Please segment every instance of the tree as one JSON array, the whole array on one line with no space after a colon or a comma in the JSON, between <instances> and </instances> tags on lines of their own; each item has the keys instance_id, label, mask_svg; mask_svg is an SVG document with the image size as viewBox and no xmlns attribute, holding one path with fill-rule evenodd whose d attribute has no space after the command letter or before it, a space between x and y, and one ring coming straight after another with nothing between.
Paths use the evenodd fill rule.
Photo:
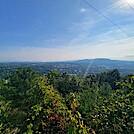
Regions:
<instances>
[{"instance_id":1,"label":"tree","mask_svg":"<svg viewBox=\"0 0 134 134\"><path fill-rule=\"evenodd\" d=\"M131 134L134 132L134 127L133 129L134 123L133 113L134 109L134 88L132 88L131 85L129 90L122 90L124 89L117 90L108 98L100 98L100 102L96 105L90 114L90 124L92 124L92 128L94 128L95 129L97 133L104 134L112 134L110 133L118 134L122 134L122 133L126 134L130 133ZM128 88L128 83L124 84L125 83L117 83L119 84L125 88Z\"/></svg>"},{"instance_id":2,"label":"tree","mask_svg":"<svg viewBox=\"0 0 134 134\"><path fill-rule=\"evenodd\" d=\"M63 133L65 131L64 124L64 119L66 112L67 107L66 106L64 100L60 95L58 92L59 91L54 90L52 86L46 84L42 81L41 85L42 89L43 98L40 103L32 107L32 111L31 116L28 120L29 123L28 128L28 132L39 133L55 133L55 132L59 133Z\"/></svg>"},{"instance_id":3,"label":"tree","mask_svg":"<svg viewBox=\"0 0 134 134\"><path fill-rule=\"evenodd\" d=\"M56 134L54 133L61 134L95 134L95 132L90 128L89 128L85 125L84 124L80 113L76 110L77 106L78 106L76 102L75 95L73 94L68 95L69 99L68 101L70 102L70 107L67 107L66 104L65 99L63 99L59 92L55 90L52 86L47 84L47 83L42 82L41 86L42 88L43 100L38 104L32 107L32 111L33 110L29 119L28 120L28 127L27 125L28 130L27 132L32 134L33 133L47 133Z\"/></svg>"},{"instance_id":4,"label":"tree","mask_svg":"<svg viewBox=\"0 0 134 134\"><path fill-rule=\"evenodd\" d=\"M27 109L29 109L38 102L40 98L41 90L40 90L38 85L40 78L38 74L34 72L29 68L18 68L15 72L10 75L8 81L9 81L8 84L11 94L8 99L12 101L12 106L13 108L17 108L21 110L26 112L27 114Z\"/></svg>"},{"instance_id":5,"label":"tree","mask_svg":"<svg viewBox=\"0 0 134 134\"><path fill-rule=\"evenodd\" d=\"M6 87L3 91L3 96L4 96L6 100L10 102L10 109L11 107L10 114L10 118L8 118L8 121L12 124L11 127L12 128L18 128L20 131L20 133L24 132L26 128L25 123L26 125L26 119L27 119L30 112L32 106L36 105L40 100L42 96L41 95L41 90L39 87L39 82L41 81L41 77L36 73L34 72L29 68L19 68L9 76L7 82Z\"/></svg>"}]
</instances>

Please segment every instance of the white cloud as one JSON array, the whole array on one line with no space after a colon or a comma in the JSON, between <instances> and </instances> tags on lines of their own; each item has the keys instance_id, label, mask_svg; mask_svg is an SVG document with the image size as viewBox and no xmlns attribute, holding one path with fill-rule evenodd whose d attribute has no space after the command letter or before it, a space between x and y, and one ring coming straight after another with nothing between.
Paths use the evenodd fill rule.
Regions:
<instances>
[{"instance_id":1,"label":"white cloud","mask_svg":"<svg viewBox=\"0 0 134 134\"><path fill-rule=\"evenodd\" d=\"M114 9L115 12L114 13L116 14L119 13L125 15L133 15L134 11L133 12L134 5L134 1L132 0L133 1L129 0L119 0L118 3L117 1L115 6ZM117 12L117 13L116 13L116 12Z\"/></svg>"},{"instance_id":2,"label":"white cloud","mask_svg":"<svg viewBox=\"0 0 134 134\"><path fill-rule=\"evenodd\" d=\"M134 6L134 0L120 0L120 3L124 3L128 6L124 6L127 8L130 8Z\"/></svg>"},{"instance_id":3,"label":"white cloud","mask_svg":"<svg viewBox=\"0 0 134 134\"><path fill-rule=\"evenodd\" d=\"M133 11L134 7L134 0L112 0L114 1L110 4L106 5L104 5L104 8L98 9L99 11L114 22L115 21L117 20L111 19L111 18L117 15L118 15L117 21L118 19L119 21L119 19L122 15L126 17L127 20L128 16L129 15L133 15L134 13L134 9ZM95 17L96 15L96 19L99 14L97 12L93 12L96 13ZM132 16L131 18L133 18ZM123 17L122 18L123 20Z\"/></svg>"},{"instance_id":4,"label":"white cloud","mask_svg":"<svg viewBox=\"0 0 134 134\"><path fill-rule=\"evenodd\" d=\"M55 61L72 60L92 58L108 58L115 59L130 60L134 60L133 51L134 53L134 40L131 38L127 38L117 41L108 41L94 45L93 46L90 42L82 45L76 45L68 47L67 46L63 48L59 49L60 48L43 48L31 47L15 48L17 49L12 48L8 48L5 52L3 50L3 53L0 53L0 60L7 61ZM101 37L96 38L96 40Z\"/></svg>"},{"instance_id":5,"label":"white cloud","mask_svg":"<svg viewBox=\"0 0 134 134\"><path fill-rule=\"evenodd\" d=\"M84 13L88 11L89 10L85 8L81 8L80 11L80 13Z\"/></svg>"},{"instance_id":6,"label":"white cloud","mask_svg":"<svg viewBox=\"0 0 134 134\"><path fill-rule=\"evenodd\" d=\"M72 25L69 29L70 32L77 32L78 33L79 32L83 32L88 31L94 27L96 22L98 21L94 20L94 18L86 18L88 19L83 19L82 21L74 23Z\"/></svg>"},{"instance_id":7,"label":"white cloud","mask_svg":"<svg viewBox=\"0 0 134 134\"><path fill-rule=\"evenodd\" d=\"M91 37L92 33L92 29L94 31L97 25L98 24L104 19L99 16L98 17L96 20L96 16L93 15L93 16L90 14L85 14L87 15L83 16L83 19L82 19L78 22L73 23L68 29L71 35L72 33L74 34L73 38L69 41L68 46L70 47L74 45L78 46L81 45L85 44L88 41L93 37Z\"/></svg>"},{"instance_id":8,"label":"white cloud","mask_svg":"<svg viewBox=\"0 0 134 134\"><path fill-rule=\"evenodd\" d=\"M53 61L66 60L77 59L78 57L79 56L75 53L79 53L79 51L68 48L57 49L55 48L45 48L29 47L24 47L22 48L18 48L15 50L11 48L9 48L9 50L5 52L1 53L0 54L0 61Z\"/></svg>"}]
</instances>

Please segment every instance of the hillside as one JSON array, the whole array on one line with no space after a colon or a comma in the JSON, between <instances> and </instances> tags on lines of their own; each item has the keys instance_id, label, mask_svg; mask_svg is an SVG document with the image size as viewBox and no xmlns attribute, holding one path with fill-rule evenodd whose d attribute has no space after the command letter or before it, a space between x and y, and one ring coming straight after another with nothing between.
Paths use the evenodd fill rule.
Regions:
<instances>
[{"instance_id":1,"label":"hillside","mask_svg":"<svg viewBox=\"0 0 134 134\"><path fill-rule=\"evenodd\" d=\"M117 60L103 59L99 58L101 59L86 59L73 61L57 62L16 62L4 63L0 63L0 75L1 77L5 77L12 72L17 68L24 67L22 68L29 67L33 69L33 70L38 72L41 74L45 74L53 70L56 70L60 72L67 72L70 74L74 74L82 76L85 74L94 74L102 72L106 72L114 69L118 69L121 75L123 75L134 74L134 61L125 61Z\"/></svg>"}]
</instances>

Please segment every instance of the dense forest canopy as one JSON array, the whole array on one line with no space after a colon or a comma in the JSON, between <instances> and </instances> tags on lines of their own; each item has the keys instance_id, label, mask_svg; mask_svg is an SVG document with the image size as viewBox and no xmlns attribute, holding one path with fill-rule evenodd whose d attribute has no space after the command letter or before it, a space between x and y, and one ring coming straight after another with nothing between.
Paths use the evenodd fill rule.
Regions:
<instances>
[{"instance_id":1,"label":"dense forest canopy","mask_svg":"<svg viewBox=\"0 0 134 134\"><path fill-rule=\"evenodd\" d=\"M95 74L91 74L84 77L70 74L66 72L62 73L54 70L46 74L42 74L35 72L30 68L18 68L13 71L6 76L6 78L2 77L0 80L0 133L5 134L18 134L16 133L25 134L44 133L61 134L114 134L134 134L134 75L121 76L117 69L106 72L99 73Z\"/></svg>"}]
</instances>

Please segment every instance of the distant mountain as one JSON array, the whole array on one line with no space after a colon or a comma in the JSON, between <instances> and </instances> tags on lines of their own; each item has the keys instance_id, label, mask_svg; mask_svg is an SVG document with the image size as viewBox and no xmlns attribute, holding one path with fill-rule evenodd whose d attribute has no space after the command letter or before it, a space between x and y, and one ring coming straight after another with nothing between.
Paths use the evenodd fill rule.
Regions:
<instances>
[{"instance_id":1,"label":"distant mountain","mask_svg":"<svg viewBox=\"0 0 134 134\"><path fill-rule=\"evenodd\" d=\"M89 73L90 71L95 73L98 72L107 71L115 69L118 69L120 71L121 75L134 74L134 61L117 60L114 60L102 58L99 58L95 59L86 59L75 61L75 63L85 66L85 67L90 66L89 69ZM94 72L95 71L97 72Z\"/></svg>"},{"instance_id":2,"label":"distant mountain","mask_svg":"<svg viewBox=\"0 0 134 134\"><path fill-rule=\"evenodd\" d=\"M87 64L92 62L93 65L99 65L97 66L104 65L108 65L109 67L120 68L121 66L127 68L125 67L130 67L134 68L134 61L128 61L122 60L118 60L104 59L93 59L91 60L90 58L89 60L81 60L81 64L83 61L86 63L87 63ZM79 62L78 60L77 62Z\"/></svg>"},{"instance_id":3,"label":"distant mountain","mask_svg":"<svg viewBox=\"0 0 134 134\"><path fill-rule=\"evenodd\" d=\"M45 74L53 70L56 70L62 72L67 72L70 74L74 74L84 76L82 75L89 74L94 74L102 72L106 72L111 70L118 69L121 75L123 75L134 74L134 61L130 61L114 60L102 58L98 58L96 59L87 59L71 61L57 62L18 62L0 63L0 77L5 77L7 76L13 71L17 68L22 67L29 67L33 69L33 70L38 72L42 74Z\"/></svg>"}]
</instances>

